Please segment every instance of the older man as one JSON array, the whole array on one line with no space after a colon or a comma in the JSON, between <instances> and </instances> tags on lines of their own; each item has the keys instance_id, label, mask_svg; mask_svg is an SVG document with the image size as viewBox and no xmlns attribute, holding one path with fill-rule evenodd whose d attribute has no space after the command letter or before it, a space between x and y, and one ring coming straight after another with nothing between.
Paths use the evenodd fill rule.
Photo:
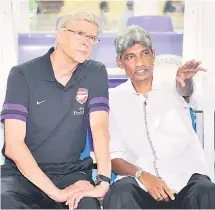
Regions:
<instances>
[{"instance_id":1,"label":"older man","mask_svg":"<svg viewBox=\"0 0 215 210\"><path fill-rule=\"evenodd\" d=\"M5 145L3 149L6 164L1 169L1 208L5 209L36 208L69 208L64 204L71 194L86 189L91 189L88 193L89 198L85 198L79 203L78 208L101 208L96 197L103 197L109 188L111 165L108 143L109 139L108 126L108 113L109 109L108 98L108 79L105 66L99 62L87 60L93 47L98 41L98 21L95 15L83 9L77 9L62 18L56 33L56 49L52 48L44 55L21 65L12 68L9 75L6 96L0 120L5 124ZM92 158L79 161L80 155L84 148L87 128L89 118L94 141L95 152L98 164L98 174L99 186L94 187L91 178Z\"/></svg>"},{"instance_id":2,"label":"older man","mask_svg":"<svg viewBox=\"0 0 215 210\"><path fill-rule=\"evenodd\" d=\"M188 104L178 94L175 90L175 84L160 80L153 71L154 69L155 51L153 49L151 39L147 31L138 26L128 26L124 32L116 37L115 44L117 55L117 63L120 68L124 68L129 80L110 91L110 112L109 116L110 138L110 145L112 164L112 168L118 175L117 180L110 189L104 200L104 208L120 209L177 208L215 208L215 184L211 182L207 174L207 168L203 150L192 126L189 114ZM182 83L193 76L196 72L204 70L199 66L199 62L191 61L178 69L176 80Z\"/></svg>"}]
</instances>

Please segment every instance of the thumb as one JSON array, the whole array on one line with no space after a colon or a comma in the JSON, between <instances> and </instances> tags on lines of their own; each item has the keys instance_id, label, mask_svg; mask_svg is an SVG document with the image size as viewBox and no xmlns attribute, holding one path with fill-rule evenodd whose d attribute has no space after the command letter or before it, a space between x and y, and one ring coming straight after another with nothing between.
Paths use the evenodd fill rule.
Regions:
<instances>
[{"instance_id":1,"label":"thumb","mask_svg":"<svg viewBox=\"0 0 215 210\"><path fill-rule=\"evenodd\" d=\"M179 83L182 87L185 87L185 82L183 78L179 77L178 76L176 80L178 84Z\"/></svg>"}]
</instances>

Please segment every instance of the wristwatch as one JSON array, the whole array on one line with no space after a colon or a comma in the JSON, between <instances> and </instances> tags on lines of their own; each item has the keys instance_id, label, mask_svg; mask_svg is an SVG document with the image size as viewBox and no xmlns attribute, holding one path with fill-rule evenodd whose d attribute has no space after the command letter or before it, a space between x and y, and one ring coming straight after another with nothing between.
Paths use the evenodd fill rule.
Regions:
<instances>
[{"instance_id":1,"label":"wristwatch","mask_svg":"<svg viewBox=\"0 0 215 210\"><path fill-rule=\"evenodd\" d=\"M139 179L139 178L142 174L143 172L144 174L144 170L143 169L139 169L135 174L135 178Z\"/></svg>"},{"instance_id":2,"label":"wristwatch","mask_svg":"<svg viewBox=\"0 0 215 210\"><path fill-rule=\"evenodd\" d=\"M102 182L108 182L110 185L111 179L103 175L98 174L96 177L96 181L95 182L96 186L100 184Z\"/></svg>"}]
</instances>

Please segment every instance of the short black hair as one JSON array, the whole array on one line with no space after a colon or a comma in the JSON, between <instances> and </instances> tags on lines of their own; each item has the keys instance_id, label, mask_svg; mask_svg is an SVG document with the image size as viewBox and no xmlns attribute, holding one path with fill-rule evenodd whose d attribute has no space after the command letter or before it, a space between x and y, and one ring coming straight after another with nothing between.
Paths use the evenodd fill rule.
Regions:
<instances>
[{"instance_id":1,"label":"short black hair","mask_svg":"<svg viewBox=\"0 0 215 210\"><path fill-rule=\"evenodd\" d=\"M108 2L106 1L102 1L100 4L100 8L101 10L105 8L106 7L108 7Z\"/></svg>"},{"instance_id":2,"label":"short black hair","mask_svg":"<svg viewBox=\"0 0 215 210\"><path fill-rule=\"evenodd\" d=\"M134 3L133 0L128 0L126 4L127 4L127 7L133 7Z\"/></svg>"}]
</instances>

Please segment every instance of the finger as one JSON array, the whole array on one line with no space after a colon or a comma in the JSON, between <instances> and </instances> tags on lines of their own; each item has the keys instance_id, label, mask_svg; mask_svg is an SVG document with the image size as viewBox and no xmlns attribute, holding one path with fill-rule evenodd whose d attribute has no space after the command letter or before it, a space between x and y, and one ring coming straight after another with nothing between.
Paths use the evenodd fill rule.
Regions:
<instances>
[{"instance_id":1,"label":"finger","mask_svg":"<svg viewBox=\"0 0 215 210\"><path fill-rule=\"evenodd\" d=\"M78 196L75 200L74 209L77 209L78 207L78 205L81 199L81 196Z\"/></svg>"},{"instance_id":2,"label":"finger","mask_svg":"<svg viewBox=\"0 0 215 210\"><path fill-rule=\"evenodd\" d=\"M75 188L73 192L76 194L80 192L81 191L85 190L87 188L85 186L81 186L76 188Z\"/></svg>"},{"instance_id":3,"label":"finger","mask_svg":"<svg viewBox=\"0 0 215 210\"><path fill-rule=\"evenodd\" d=\"M79 181L74 184L77 185L79 186L80 185L86 184L86 182L82 180Z\"/></svg>"},{"instance_id":4,"label":"finger","mask_svg":"<svg viewBox=\"0 0 215 210\"><path fill-rule=\"evenodd\" d=\"M163 186L159 187L161 186L157 186L156 193L157 196L159 196L158 198L158 202L159 201L165 200L164 199L161 193L162 187ZM168 197L168 196L167 195L167 197Z\"/></svg>"},{"instance_id":5,"label":"finger","mask_svg":"<svg viewBox=\"0 0 215 210\"><path fill-rule=\"evenodd\" d=\"M188 67L188 69L193 68L194 64L195 66L196 60L194 58L190 63Z\"/></svg>"},{"instance_id":6,"label":"finger","mask_svg":"<svg viewBox=\"0 0 215 210\"><path fill-rule=\"evenodd\" d=\"M187 71L185 72L190 73L196 73L200 71L205 72L207 72L207 70L202 67L199 67L195 69L187 69Z\"/></svg>"},{"instance_id":7,"label":"finger","mask_svg":"<svg viewBox=\"0 0 215 210\"><path fill-rule=\"evenodd\" d=\"M105 197L101 197L97 198L98 200L102 201L104 198Z\"/></svg>"},{"instance_id":8,"label":"finger","mask_svg":"<svg viewBox=\"0 0 215 210\"><path fill-rule=\"evenodd\" d=\"M69 209L73 210L74 208L75 197L71 197L69 203Z\"/></svg>"},{"instance_id":9,"label":"finger","mask_svg":"<svg viewBox=\"0 0 215 210\"><path fill-rule=\"evenodd\" d=\"M196 67L196 71L200 71L207 72L207 70L206 69L202 67L198 67L197 69Z\"/></svg>"},{"instance_id":10,"label":"finger","mask_svg":"<svg viewBox=\"0 0 215 210\"><path fill-rule=\"evenodd\" d=\"M91 187L84 185L76 187L73 191L74 193L82 191L86 189L89 189Z\"/></svg>"},{"instance_id":11,"label":"finger","mask_svg":"<svg viewBox=\"0 0 215 210\"><path fill-rule=\"evenodd\" d=\"M85 180L81 180L75 183L77 185L83 185L90 184L90 182Z\"/></svg>"},{"instance_id":12,"label":"finger","mask_svg":"<svg viewBox=\"0 0 215 210\"><path fill-rule=\"evenodd\" d=\"M79 186L88 186L88 187L93 185L89 182L87 181L85 181L80 183L79 182Z\"/></svg>"},{"instance_id":13,"label":"finger","mask_svg":"<svg viewBox=\"0 0 215 210\"><path fill-rule=\"evenodd\" d=\"M184 70L187 69L192 61L189 61L187 62L179 68L179 70L184 69Z\"/></svg>"},{"instance_id":14,"label":"finger","mask_svg":"<svg viewBox=\"0 0 215 210\"><path fill-rule=\"evenodd\" d=\"M96 186L91 185L87 188L91 189L95 187Z\"/></svg>"},{"instance_id":15,"label":"finger","mask_svg":"<svg viewBox=\"0 0 215 210\"><path fill-rule=\"evenodd\" d=\"M85 184L85 185L80 186L79 188L83 190L86 189L88 189L92 187L92 185Z\"/></svg>"},{"instance_id":16,"label":"finger","mask_svg":"<svg viewBox=\"0 0 215 210\"><path fill-rule=\"evenodd\" d=\"M153 192L152 191L148 193L155 199L153 200L158 200L158 199L157 195Z\"/></svg>"},{"instance_id":17,"label":"finger","mask_svg":"<svg viewBox=\"0 0 215 210\"><path fill-rule=\"evenodd\" d=\"M154 188L153 189L153 193L156 197L157 199L155 200L161 201L159 200L163 200L163 199L160 193L159 192L158 188L156 187Z\"/></svg>"},{"instance_id":18,"label":"finger","mask_svg":"<svg viewBox=\"0 0 215 210\"><path fill-rule=\"evenodd\" d=\"M160 187L159 191L162 197L165 201L169 201L169 198L167 194L162 187L161 189Z\"/></svg>"},{"instance_id":19,"label":"finger","mask_svg":"<svg viewBox=\"0 0 215 210\"><path fill-rule=\"evenodd\" d=\"M175 200L175 197L173 192L164 182L164 186L163 187L165 191L171 199L171 200Z\"/></svg>"},{"instance_id":20,"label":"finger","mask_svg":"<svg viewBox=\"0 0 215 210\"><path fill-rule=\"evenodd\" d=\"M194 69L198 68L201 63L202 62L198 61L197 62L193 64L192 68Z\"/></svg>"},{"instance_id":21,"label":"finger","mask_svg":"<svg viewBox=\"0 0 215 210\"><path fill-rule=\"evenodd\" d=\"M95 187L92 185L86 185L82 187L85 189L90 189Z\"/></svg>"},{"instance_id":22,"label":"finger","mask_svg":"<svg viewBox=\"0 0 215 210\"><path fill-rule=\"evenodd\" d=\"M185 87L185 79L183 79L183 76L177 76L177 78L176 79L179 84L183 87Z\"/></svg>"}]
</instances>

